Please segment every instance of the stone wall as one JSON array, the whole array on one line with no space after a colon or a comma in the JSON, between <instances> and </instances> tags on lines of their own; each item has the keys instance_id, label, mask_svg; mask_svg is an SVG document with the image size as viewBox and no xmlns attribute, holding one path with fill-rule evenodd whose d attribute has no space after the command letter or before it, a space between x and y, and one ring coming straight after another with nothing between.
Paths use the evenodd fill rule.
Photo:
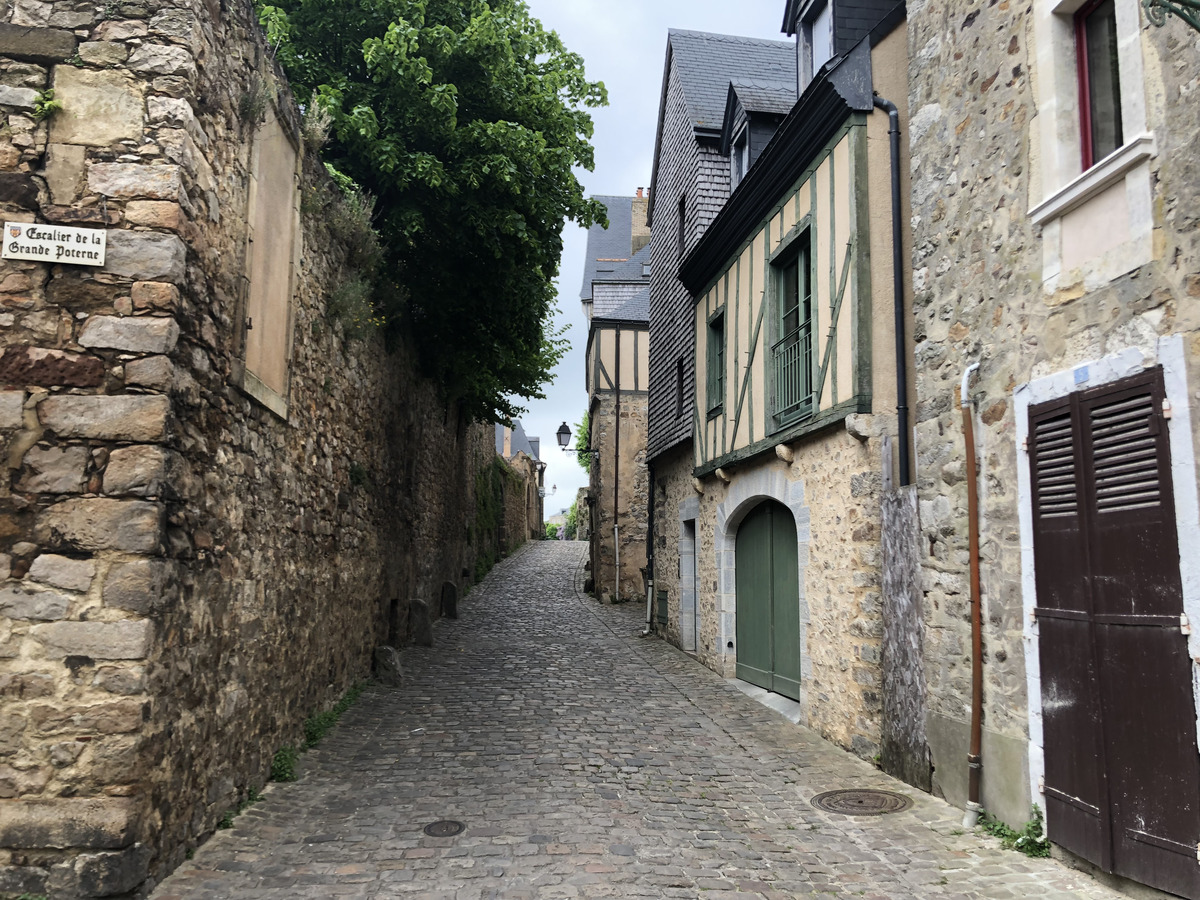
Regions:
<instances>
[{"instance_id":1,"label":"stone wall","mask_svg":"<svg viewBox=\"0 0 1200 900\"><path fill-rule=\"evenodd\" d=\"M957 398L960 376L970 362L983 364L971 388L979 466L981 568L984 620L984 690L983 805L1015 825L1029 817L1030 794L1026 652L1037 644L1026 641L1023 604L1014 389L1025 381L1133 349L1153 364L1158 337L1181 332L1194 366L1200 322L1200 241L1196 227L1200 125L1192 103L1197 84L1195 34L1177 19L1155 29L1141 17L1134 40L1144 71L1121 73L1123 94L1144 105L1145 126L1155 136L1158 154L1147 161L1153 195L1144 212L1151 218L1146 261L1117 276L1097 265L1055 274L1049 267L1061 219L1036 226L1027 213L1053 192L1054 159L1065 149L1044 142L1053 74L1037 66L1058 56L1036 52L1041 5L991 5L944 0L909 4L910 96L913 199L918 482L925 553L923 564L931 748L936 767L934 788L959 804L965 800L967 736L970 702L970 646L965 469L967 459ZM1106 231L1124 227L1111 216L1094 220Z\"/></svg>"},{"instance_id":2,"label":"stone wall","mask_svg":"<svg viewBox=\"0 0 1200 900\"><path fill-rule=\"evenodd\" d=\"M345 236L330 230L332 194L323 170L298 140L296 106L269 56L250 5L133 0L102 5L18 0L4 8L0 36L0 210L7 221L106 227L109 259L103 268L6 261L0 264L0 421L8 473L0 488L0 881L0 891L46 893L59 897L118 895L152 885L209 835L223 813L265 781L275 749L299 742L303 720L369 674L371 649L425 630L446 584L465 589L480 558L498 553L498 527L477 512L478 477L496 461L492 429L470 426L418 376L404 340L389 354L378 336L354 342L327 308L328 295L349 277ZM253 328L281 329L290 353L285 417L242 392L246 221L253 137L266 103L293 137L301 159L301 259L288 322L254 321ZM33 115L40 93L52 87L63 108L42 122Z\"/></svg>"},{"instance_id":3,"label":"stone wall","mask_svg":"<svg viewBox=\"0 0 1200 900\"><path fill-rule=\"evenodd\" d=\"M645 393L625 392L621 393L619 422L617 416L615 394L606 392L594 395L590 411L591 447L599 451L598 461L591 466L590 494L594 505L591 559L596 596L608 602L638 601L644 598L642 570L646 565L648 470L646 465L647 397ZM615 575L613 491L614 477L618 480L615 521L618 526L620 578L618 592L614 595ZM616 430L620 427L619 475L613 461L618 459Z\"/></svg>"},{"instance_id":4,"label":"stone wall","mask_svg":"<svg viewBox=\"0 0 1200 900\"><path fill-rule=\"evenodd\" d=\"M664 636L684 647L689 603L688 572L680 576L680 547L685 541L681 519L695 518L695 578L700 628L696 651L701 662L727 677L735 676L736 642L733 546L739 521L762 500L774 499L789 507L795 516L799 543L802 685L805 722L826 738L868 759L879 753L881 702L881 601L882 558L880 544L881 431L888 417L854 416L850 421L853 432L840 426L793 444L791 464L770 455L732 467L728 484L714 475L702 479L703 494L693 487L690 453L655 465L655 588L668 591L669 621Z\"/></svg>"}]
</instances>

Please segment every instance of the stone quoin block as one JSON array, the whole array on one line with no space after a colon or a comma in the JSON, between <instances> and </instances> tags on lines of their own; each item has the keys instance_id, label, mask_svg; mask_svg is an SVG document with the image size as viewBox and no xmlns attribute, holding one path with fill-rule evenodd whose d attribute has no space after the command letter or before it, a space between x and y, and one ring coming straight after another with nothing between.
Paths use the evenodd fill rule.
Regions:
<instances>
[{"instance_id":1,"label":"stone quoin block","mask_svg":"<svg viewBox=\"0 0 1200 900\"><path fill-rule=\"evenodd\" d=\"M50 141L58 143L92 146L108 146L120 140L141 140L143 126L144 103L141 91L134 82L118 71L74 68L70 66L56 66L54 72L55 99L62 103L62 109L50 119Z\"/></svg>"},{"instance_id":2,"label":"stone quoin block","mask_svg":"<svg viewBox=\"0 0 1200 900\"><path fill-rule=\"evenodd\" d=\"M171 473L178 470L179 460L177 455L158 445L139 445L114 450L110 456L103 480L103 492L110 495L129 494L144 496L162 494L164 487L171 485Z\"/></svg>"},{"instance_id":3,"label":"stone quoin block","mask_svg":"<svg viewBox=\"0 0 1200 900\"><path fill-rule=\"evenodd\" d=\"M130 361L125 368L125 379L127 385L136 385L165 391L171 388L174 377L174 366L167 357L159 355Z\"/></svg>"},{"instance_id":4,"label":"stone quoin block","mask_svg":"<svg viewBox=\"0 0 1200 900\"><path fill-rule=\"evenodd\" d=\"M140 659L145 657L149 649L153 626L148 620L109 622L56 622L33 626L29 634L42 643L45 654L48 658L60 658L68 656L86 656L95 659Z\"/></svg>"},{"instance_id":5,"label":"stone quoin block","mask_svg":"<svg viewBox=\"0 0 1200 900\"><path fill-rule=\"evenodd\" d=\"M16 849L120 849L132 845L138 814L138 803L130 798L58 798L50 800L0 801L0 847Z\"/></svg>"},{"instance_id":6,"label":"stone quoin block","mask_svg":"<svg viewBox=\"0 0 1200 900\"><path fill-rule=\"evenodd\" d=\"M182 282L184 278L187 249L185 244L177 235L126 231L113 231L108 234L105 265L100 271L138 281L155 281Z\"/></svg>"},{"instance_id":7,"label":"stone quoin block","mask_svg":"<svg viewBox=\"0 0 1200 900\"><path fill-rule=\"evenodd\" d=\"M75 493L83 490L86 474L86 467L91 455L86 446L70 446L32 447L25 455L22 461L24 471L17 484L17 490L38 493Z\"/></svg>"},{"instance_id":8,"label":"stone quoin block","mask_svg":"<svg viewBox=\"0 0 1200 900\"><path fill-rule=\"evenodd\" d=\"M99 498L78 498L59 503L39 514L35 531L38 541L53 548L69 548L81 550L118 550L137 553L152 553L158 551L163 529L163 511L158 504L142 501L129 501Z\"/></svg>"},{"instance_id":9,"label":"stone quoin block","mask_svg":"<svg viewBox=\"0 0 1200 900\"><path fill-rule=\"evenodd\" d=\"M44 621L54 621L62 619L67 613L71 599L58 591L45 589L25 584L14 584L0 588L0 614L12 619Z\"/></svg>"},{"instance_id":10,"label":"stone quoin block","mask_svg":"<svg viewBox=\"0 0 1200 900\"><path fill-rule=\"evenodd\" d=\"M126 734L140 730L142 723L143 702L136 699L126 699L117 701L92 705L66 706L56 704L34 705L30 712L30 720L36 731L43 735L67 733L74 734Z\"/></svg>"},{"instance_id":11,"label":"stone quoin block","mask_svg":"<svg viewBox=\"0 0 1200 900\"><path fill-rule=\"evenodd\" d=\"M180 301L180 291L174 284L150 282L135 282L131 288L131 298L135 309L140 310L152 309L165 310L174 310Z\"/></svg>"},{"instance_id":12,"label":"stone quoin block","mask_svg":"<svg viewBox=\"0 0 1200 900\"><path fill-rule=\"evenodd\" d=\"M191 79L196 73L196 65L191 53L183 47L151 44L144 44L131 55L128 62L129 68L140 73L163 75L175 75Z\"/></svg>"},{"instance_id":13,"label":"stone quoin block","mask_svg":"<svg viewBox=\"0 0 1200 900\"><path fill-rule=\"evenodd\" d=\"M165 597L170 581L168 563L162 560L137 560L113 565L104 581L102 592L103 601L106 607L123 609L140 614L147 614L158 606Z\"/></svg>"},{"instance_id":14,"label":"stone quoin block","mask_svg":"<svg viewBox=\"0 0 1200 900\"><path fill-rule=\"evenodd\" d=\"M0 24L0 55L20 59L38 62L57 62L68 59L76 52L76 38L71 32L63 29L5 24Z\"/></svg>"},{"instance_id":15,"label":"stone quoin block","mask_svg":"<svg viewBox=\"0 0 1200 900\"><path fill-rule=\"evenodd\" d=\"M112 198L129 199L139 198L162 200L176 200L180 197L182 189L181 171L178 165L148 165L137 163L96 163L89 166L87 172L87 182L89 190Z\"/></svg>"},{"instance_id":16,"label":"stone quoin block","mask_svg":"<svg viewBox=\"0 0 1200 900\"><path fill-rule=\"evenodd\" d=\"M49 553L42 553L35 559L28 572L28 578L37 582L72 591L86 592L89 588L96 571L95 563L91 560L80 560Z\"/></svg>"},{"instance_id":17,"label":"stone quoin block","mask_svg":"<svg viewBox=\"0 0 1200 900\"><path fill-rule=\"evenodd\" d=\"M164 354L173 350L178 340L180 329L173 318L157 317L137 317L93 316L87 320L77 342L84 347L118 350L133 353Z\"/></svg>"},{"instance_id":18,"label":"stone quoin block","mask_svg":"<svg viewBox=\"0 0 1200 900\"><path fill-rule=\"evenodd\" d=\"M167 397L158 395L60 395L47 398L38 407L39 418L43 426L60 437L86 438L108 440L148 442L162 440L166 435L170 402Z\"/></svg>"}]
</instances>

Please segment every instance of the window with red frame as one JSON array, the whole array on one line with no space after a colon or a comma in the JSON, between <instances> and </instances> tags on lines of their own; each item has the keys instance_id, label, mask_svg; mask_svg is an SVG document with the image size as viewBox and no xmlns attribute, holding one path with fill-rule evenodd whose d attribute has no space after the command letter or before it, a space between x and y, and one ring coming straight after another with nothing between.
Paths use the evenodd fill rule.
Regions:
<instances>
[{"instance_id":1,"label":"window with red frame","mask_svg":"<svg viewBox=\"0 0 1200 900\"><path fill-rule=\"evenodd\" d=\"M1092 0L1075 13L1075 24L1080 104L1082 159L1083 169L1087 170L1123 144L1115 5L1115 0Z\"/></svg>"}]
</instances>

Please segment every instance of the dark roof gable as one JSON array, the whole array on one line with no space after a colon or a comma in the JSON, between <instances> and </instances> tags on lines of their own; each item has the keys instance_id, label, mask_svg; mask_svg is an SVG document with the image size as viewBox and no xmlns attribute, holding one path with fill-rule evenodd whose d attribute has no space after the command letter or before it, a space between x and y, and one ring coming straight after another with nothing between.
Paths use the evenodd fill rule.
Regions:
<instances>
[{"instance_id":1,"label":"dark roof gable","mask_svg":"<svg viewBox=\"0 0 1200 900\"><path fill-rule=\"evenodd\" d=\"M736 131L743 117L762 113L772 117L769 121L776 122L789 113L796 101L795 82L776 82L737 80L730 82L721 131L721 152L727 156Z\"/></svg>"},{"instance_id":2,"label":"dark roof gable","mask_svg":"<svg viewBox=\"0 0 1200 900\"><path fill-rule=\"evenodd\" d=\"M597 224L590 227L588 231L584 272L580 300L589 300L592 296L592 285L593 281L624 280L613 277L615 270L629 259L632 246L632 206L634 198L625 196L597 196L593 198L606 205L609 224L607 229Z\"/></svg>"},{"instance_id":3,"label":"dark roof gable","mask_svg":"<svg viewBox=\"0 0 1200 900\"><path fill-rule=\"evenodd\" d=\"M693 128L698 137L718 138L723 120L730 81L796 82L795 48L792 42L751 38L676 29L671 29L668 33L660 106L657 120L654 159L650 196L655 197L669 83L673 72L679 81Z\"/></svg>"}]
</instances>

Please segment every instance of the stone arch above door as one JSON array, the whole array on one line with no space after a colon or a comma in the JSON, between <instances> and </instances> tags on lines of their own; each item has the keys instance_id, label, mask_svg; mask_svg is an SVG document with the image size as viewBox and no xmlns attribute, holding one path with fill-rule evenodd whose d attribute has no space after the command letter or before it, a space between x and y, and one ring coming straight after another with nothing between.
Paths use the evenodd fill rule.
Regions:
<instances>
[{"instance_id":1,"label":"stone arch above door","mask_svg":"<svg viewBox=\"0 0 1200 900\"><path fill-rule=\"evenodd\" d=\"M775 500L790 510L796 523L799 597L799 634L802 670L801 704L807 714L806 684L811 675L811 664L808 651L807 632L810 617L805 591L805 577L810 539L810 512L805 502L804 481L789 479L787 464L779 462L758 469L739 473L730 482L724 501L718 504L714 540L718 578L716 598L724 674L731 676L736 669L736 645L731 648L736 636L736 556L735 543L738 526L748 513L764 500Z\"/></svg>"}]
</instances>

